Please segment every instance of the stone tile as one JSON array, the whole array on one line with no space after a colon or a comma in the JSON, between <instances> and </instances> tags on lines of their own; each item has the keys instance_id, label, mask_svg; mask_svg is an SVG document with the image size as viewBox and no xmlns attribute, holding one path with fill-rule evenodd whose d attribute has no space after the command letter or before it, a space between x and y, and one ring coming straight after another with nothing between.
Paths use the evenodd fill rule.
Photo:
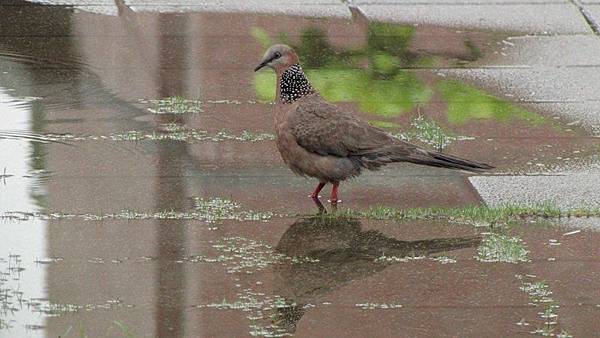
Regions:
<instances>
[{"instance_id":1,"label":"stone tile","mask_svg":"<svg viewBox=\"0 0 600 338\"><path fill-rule=\"evenodd\" d=\"M371 19L406 23L444 25L460 28L470 27L537 34L567 34L580 33L587 34L592 32L575 6L566 3L550 4L508 4L504 5L490 4L457 5L443 4L417 4L405 5L401 3L393 4L366 4L359 5Z\"/></svg>"},{"instance_id":2,"label":"stone tile","mask_svg":"<svg viewBox=\"0 0 600 338\"><path fill-rule=\"evenodd\" d=\"M512 65L519 66L524 65L537 67L554 66L581 66L600 65L600 38L594 35L577 35L567 36L562 35L558 36L525 36L511 37L501 42L503 45L497 56L494 56L493 65Z\"/></svg>"},{"instance_id":3,"label":"stone tile","mask_svg":"<svg viewBox=\"0 0 600 338\"><path fill-rule=\"evenodd\" d=\"M299 15L308 16L350 17L350 13L345 5L341 2L322 0L313 0L303 1L293 0L279 1L276 3L254 0L248 1L241 1L229 0L216 2L212 1L174 0L170 1L148 0L131 0L124 2L132 9L136 11L167 12L183 12L196 11L219 12L238 12L242 11L246 12ZM46 4L63 5L72 5L79 9L96 13L113 15L117 15L117 8L112 0L35 0L33 1Z\"/></svg>"},{"instance_id":4,"label":"stone tile","mask_svg":"<svg viewBox=\"0 0 600 338\"><path fill-rule=\"evenodd\" d=\"M589 169L581 172L561 173L554 175L526 176L493 176L471 177L470 180L486 203L495 206L505 204L533 205L543 203L550 203L565 209L583 207L600 207L600 183L598 179L600 172L597 168L593 170Z\"/></svg>"}]
</instances>

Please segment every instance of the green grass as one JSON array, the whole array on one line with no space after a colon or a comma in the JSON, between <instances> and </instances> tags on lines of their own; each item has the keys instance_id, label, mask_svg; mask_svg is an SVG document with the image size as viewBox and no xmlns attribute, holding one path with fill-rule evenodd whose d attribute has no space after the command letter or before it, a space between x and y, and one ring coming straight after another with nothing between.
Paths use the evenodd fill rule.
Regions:
<instances>
[{"instance_id":1,"label":"green grass","mask_svg":"<svg viewBox=\"0 0 600 338\"><path fill-rule=\"evenodd\" d=\"M363 210L340 210L336 213L329 213L317 216L325 218L331 218L332 222L342 217L361 218L379 220L391 220L399 222L421 220L442 220L478 226L488 226L514 224L519 221L539 219L548 220L564 218L571 218L600 217L600 208L581 208L562 210L550 204L543 204L527 206L505 204L500 206L471 205L453 208L440 207L422 208L408 208L404 209L384 206L378 206ZM236 203L225 199L215 198L203 199L197 197L194 209L186 211L167 210L155 212L143 212L132 210L125 210L118 213L89 214L73 214L57 212L45 213L19 212L7 212L0 215L0 219L12 220L47 219L72 219L76 218L86 220L123 219L129 220L140 219L194 219L207 221L222 220L226 219L246 221L259 220L265 221L274 217L298 217L315 216L290 212L290 213L277 214L270 211L262 211L246 210Z\"/></svg>"},{"instance_id":2,"label":"green grass","mask_svg":"<svg viewBox=\"0 0 600 338\"><path fill-rule=\"evenodd\" d=\"M371 208L365 211L346 211L346 213L359 217L363 217L369 219L378 219L382 220L386 219L399 221L412 220L444 219L477 225L482 225L486 226L498 224L504 224L515 221L531 218L535 218L554 219L564 217L595 217L600 216L600 209L582 209L562 210L550 204L544 204L528 206L508 205L497 206L497 207L481 205L471 205L463 207L453 208L436 207L430 208L413 208L403 209L381 206Z\"/></svg>"}]
</instances>

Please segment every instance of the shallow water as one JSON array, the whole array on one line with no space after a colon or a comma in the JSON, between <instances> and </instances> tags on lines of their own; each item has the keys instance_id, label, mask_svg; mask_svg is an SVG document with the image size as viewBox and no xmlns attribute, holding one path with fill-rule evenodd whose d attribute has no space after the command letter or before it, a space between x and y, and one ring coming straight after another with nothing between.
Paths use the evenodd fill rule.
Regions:
<instances>
[{"instance_id":1,"label":"shallow water","mask_svg":"<svg viewBox=\"0 0 600 338\"><path fill-rule=\"evenodd\" d=\"M401 137L431 148L495 164L500 172L537 170L586 157L598 150L598 140L582 129L540 111L530 111L508 98L445 76L441 69L492 66L491 57L505 33L448 30L442 27L413 27L345 20L234 13L148 13L125 10L118 16L94 14L64 6L27 5L15 0L13 5L1 5L0 40L0 109L5 117L0 131L0 235L0 336L113 336L131 333L135 336L236 336L261 335L362 336L376 332L382 336L492 335L499 332L529 333L541 328L587 335L600 329L592 318L600 313L595 250L598 233L585 227L573 234L559 226L541 226L522 220L517 226L496 229L452 219L406 220L320 216L308 196L314 182L294 177L282 163L274 145L271 110L272 74L252 72L268 41L288 41L301 52L309 77L328 99ZM457 207L481 204L481 198L464 173L396 164L343 185L340 212L362 210L381 205L398 208ZM543 281L552 292L558 321L547 325L537 312L548 309L532 300L530 284ZM515 251L524 258L510 264Z\"/></svg>"}]
</instances>

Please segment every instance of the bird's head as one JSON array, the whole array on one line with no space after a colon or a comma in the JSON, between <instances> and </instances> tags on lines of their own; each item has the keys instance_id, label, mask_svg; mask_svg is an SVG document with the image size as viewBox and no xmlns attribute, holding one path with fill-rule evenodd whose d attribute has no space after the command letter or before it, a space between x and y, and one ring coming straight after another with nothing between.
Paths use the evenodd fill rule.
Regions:
<instances>
[{"instance_id":1,"label":"bird's head","mask_svg":"<svg viewBox=\"0 0 600 338\"><path fill-rule=\"evenodd\" d=\"M260 63L254 70L257 71L266 66L275 70L278 71L284 70L293 65L299 62L297 55L292 48L286 45L281 44L277 44L270 47L265 53Z\"/></svg>"}]
</instances>

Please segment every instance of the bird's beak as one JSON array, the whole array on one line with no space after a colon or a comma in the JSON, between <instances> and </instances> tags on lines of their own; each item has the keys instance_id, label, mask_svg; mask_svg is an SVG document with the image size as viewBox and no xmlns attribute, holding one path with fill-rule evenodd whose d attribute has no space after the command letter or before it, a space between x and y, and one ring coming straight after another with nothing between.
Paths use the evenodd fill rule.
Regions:
<instances>
[{"instance_id":1,"label":"bird's beak","mask_svg":"<svg viewBox=\"0 0 600 338\"><path fill-rule=\"evenodd\" d=\"M272 61L275 59L275 56L271 56L271 57L262 60L262 61L254 70L255 72L266 66Z\"/></svg>"},{"instance_id":2,"label":"bird's beak","mask_svg":"<svg viewBox=\"0 0 600 338\"><path fill-rule=\"evenodd\" d=\"M264 61L260 63L254 70L255 72L266 66L266 63L267 65L269 61Z\"/></svg>"}]
</instances>

